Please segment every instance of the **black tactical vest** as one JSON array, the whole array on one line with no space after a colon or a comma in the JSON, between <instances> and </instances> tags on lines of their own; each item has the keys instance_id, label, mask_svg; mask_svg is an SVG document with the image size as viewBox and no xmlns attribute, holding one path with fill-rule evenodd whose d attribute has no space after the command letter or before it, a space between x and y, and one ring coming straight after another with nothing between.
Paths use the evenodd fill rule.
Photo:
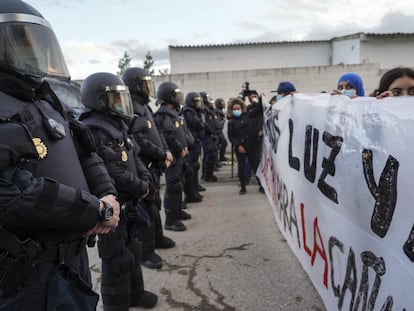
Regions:
<instances>
[{"instance_id":1,"label":"black tactical vest","mask_svg":"<svg viewBox=\"0 0 414 311\"><path fill-rule=\"evenodd\" d=\"M0 92L0 119L6 120L10 119L14 122L20 122L25 124L29 129L33 137L34 144L39 155L39 160L33 160L35 168L33 172L35 177L49 177L55 179L60 183L87 191L89 190L74 144L69 127L69 123L60 112L58 112L47 100L23 101L15 98L5 93ZM47 123L47 118L61 125L65 132L66 136L60 139L50 136Z\"/></svg>"}]
</instances>

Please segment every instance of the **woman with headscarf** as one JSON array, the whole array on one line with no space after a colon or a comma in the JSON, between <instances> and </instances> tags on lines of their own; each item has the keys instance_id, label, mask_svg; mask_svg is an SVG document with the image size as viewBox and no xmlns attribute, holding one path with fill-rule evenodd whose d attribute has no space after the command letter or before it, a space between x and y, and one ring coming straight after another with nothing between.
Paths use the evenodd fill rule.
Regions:
<instances>
[{"instance_id":1,"label":"woman with headscarf","mask_svg":"<svg viewBox=\"0 0 414 311\"><path fill-rule=\"evenodd\" d=\"M365 96L364 88L362 79L361 78L358 74L354 73L345 73L338 79L337 88L337 89L333 91L332 95L338 95L340 94L348 96L351 98L354 98L360 96Z\"/></svg>"}]
</instances>

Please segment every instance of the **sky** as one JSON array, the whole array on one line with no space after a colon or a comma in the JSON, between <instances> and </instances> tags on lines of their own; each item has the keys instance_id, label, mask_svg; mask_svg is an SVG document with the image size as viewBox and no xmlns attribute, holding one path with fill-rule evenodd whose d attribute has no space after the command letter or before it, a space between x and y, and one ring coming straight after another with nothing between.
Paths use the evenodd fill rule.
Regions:
<instances>
[{"instance_id":1,"label":"sky","mask_svg":"<svg viewBox=\"0 0 414 311\"><path fill-rule=\"evenodd\" d=\"M337 0L333 1L315 0L167 0L24 0L35 8L50 22L62 48L72 79L83 79L93 73L103 71L116 74L119 70L118 63L126 51L132 59L131 66L143 67L145 57L148 52L152 55L156 75L161 70L169 70L169 61L168 46L177 46L243 43L313 40L328 40L334 37L360 32L375 33L391 33L395 32L414 33L414 6L411 0Z\"/></svg>"}]
</instances>

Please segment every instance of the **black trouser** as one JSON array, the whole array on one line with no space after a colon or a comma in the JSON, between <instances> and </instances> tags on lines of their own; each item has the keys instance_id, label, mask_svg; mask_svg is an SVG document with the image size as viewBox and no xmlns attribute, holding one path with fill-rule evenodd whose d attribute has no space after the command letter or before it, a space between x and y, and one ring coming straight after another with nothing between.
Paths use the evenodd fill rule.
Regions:
<instances>
[{"instance_id":1,"label":"black trouser","mask_svg":"<svg viewBox=\"0 0 414 311\"><path fill-rule=\"evenodd\" d=\"M217 162L217 147L214 142L212 138L208 136L202 141L203 153L204 153L203 158L203 175L205 178L210 176L213 175L214 170Z\"/></svg>"},{"instance_id":2,"label":"black trouser","mask_svg":"<svg viewBox=\"0 0 414 311\"><path fill-rule=\"evenodd\" d=\"M112 232L108 234L99 236L98 245L99 255L102 260L102 270L101 293L105 311L114 310L118 311L129 310L130 305L134 303L141 296L144 291L144 285L140 263L141 251L141 247L137 239L137 230L135 222L121 219L116 229Z\"/></svg>"},{"instance_id":3,"label":"black trouser","mask_svg":"<svg viewBox=\"0 0 414 311\"><path fill-rule=\"evenodd\" d=\"M181 209L181 205L183 189L182 179L183 171L183 159L178 158L165 170L165 176L166 186L164 196L164 208L166 216L166 224L170 225L179 219Z\"/></svg>"},{"instance_id":4,"label":"black trouser","mask_svg":"<svg viewBox=\"0 0 414 311\"><path fill-rule=\"evenodd\" d=\"M225 156L226 150L228 143L223 133L222 132L219 136L219 161L221 161L225 160Z\"/></svg>"},{"instance_id":5,"label":"black trouser","mask_svg":"<svg viewBox=\"0 0 414 311\"><path fill-rule=\"evenodd\" d=\"M255 174L260 163L260 159L261 153L259 153L259 149L257 148L250 151L247 153L240 153L236 148L235 152L237 160L238 170L238 175L240 182L241 187L245 187L246 185L246 176L251 176L248 174L246 174L246 159L248 159L250 166ZM260 185L258 178L256 177L257 180Z\"/></svg>"}]
</instances>

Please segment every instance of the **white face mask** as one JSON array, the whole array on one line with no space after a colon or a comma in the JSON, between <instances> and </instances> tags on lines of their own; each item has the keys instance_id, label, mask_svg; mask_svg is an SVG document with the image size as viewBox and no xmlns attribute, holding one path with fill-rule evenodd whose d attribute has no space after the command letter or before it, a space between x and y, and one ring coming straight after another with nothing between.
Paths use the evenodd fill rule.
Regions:
<instances>
[{"instance_id":1,"label":"white face mask","mask_svg":"<svg viewBox=\"0 0 414 311\"><path fill-rule=\"evenodd\" d=\"M354 89L344 89L342 92L343 95L351 97L355 97L356 95L356 90Z\"/></svg>"},{"instance_id":2,"label":"white face mask","mask_svg":"<svg viewBox=\"0 0 414 311\"><path fill-rule=\"evenodd\" d=\"M259 99L257 97L253 97L251 100L252 102L257 103L259 102Z\"/></svg>"},{"instance_id":3,"label":"white face mask","mask_svg":"<svg viewBox=\"0 0 414 311\"><path fill-rule=\"evenodd\" d=\"M233 110L232 113L234 117L240 117L242 113L242 111L240 110Z\"/></svg>"},{"instance_id":4,"label":"white face mask","mask_svg":"<svg viewBox=\"0 0 414 311\"><path fill-rule=\"evenodd\" d=\"M284 96L280 94L276 96L276 101L280 101Z\"/></svg>"}]
</instances>

